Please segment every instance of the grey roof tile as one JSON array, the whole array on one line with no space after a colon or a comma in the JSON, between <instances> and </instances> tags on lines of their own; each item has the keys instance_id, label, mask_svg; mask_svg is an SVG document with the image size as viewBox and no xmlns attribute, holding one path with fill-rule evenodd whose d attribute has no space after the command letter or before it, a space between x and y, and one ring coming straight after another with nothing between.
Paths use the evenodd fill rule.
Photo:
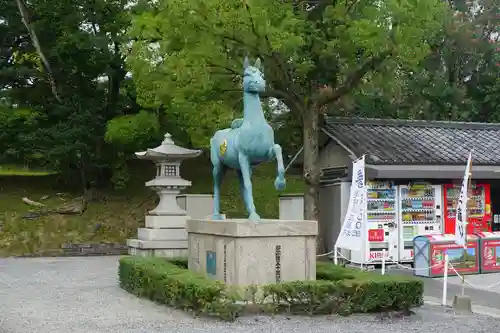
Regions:
<instances>
[{"instance_id":1,"label":"grey roof tile","mask_svg":"<svg viewBox=\"0 0 500 333\"><path fill-rule=\"evenodd\" d=\"M500 165L500 124L433 121L424 121L377 119L341 118L325 117L324 129L339 140L358 156L366 153L369 164L419 164L456 165L465 164L469 151L473 148L473 165Z\"/></svg>"}]
</instances>

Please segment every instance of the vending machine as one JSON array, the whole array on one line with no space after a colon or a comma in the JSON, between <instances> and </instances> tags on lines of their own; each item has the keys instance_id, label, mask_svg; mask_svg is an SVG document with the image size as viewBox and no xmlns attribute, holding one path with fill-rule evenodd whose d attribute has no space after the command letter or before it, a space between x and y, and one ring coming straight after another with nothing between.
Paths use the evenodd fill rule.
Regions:
<instances>
[{"instance_id":1,"label":"vending machine","mask_svg":"<svg viewBox=\"0 0 500 333\"><path fill-rule=\"evenodd\" d=\"M399 185L399 203L398 208L399 214L398 219L401 224L399 231L399 262L412 262L414 257L413 248L413 239L419 235L442 234L442 189L441 185L435 185L425 182L415 182L408 185Z\"/></svg>"},{"instance_id":2,"label":"vending machine","mask_svg":"<svg viewBox=\"0 0 500 333\"><path fill-rule=\"evenodd\" d=\"M490 184L476 184L472 182L468 197L469 197L467 213L467 218L468 222L467 227L467 233L472 234L478 232L492 232L491 217L491 205ZM444 229L446 234L455 234L455 224L457 203L459 196L461 185L457 184L447 184L443 186L444 190Z\"/></svg>"},{"instance_id":3,"label":"vending machine","mask_svg":"<svg viewBox=\"0 0 500 333\"><path fill-rule=\"evenodd\" d=\"M380 263L385 252L386 260L397 260L398 256L397 249L398 241L397 218L397 192L396 187L393 182L385 181L367 181L367 240L364 253L358 253L351 252L351 260L354 262L362 262L368 264L373 264Z\"/></svg>"}]
</instances>

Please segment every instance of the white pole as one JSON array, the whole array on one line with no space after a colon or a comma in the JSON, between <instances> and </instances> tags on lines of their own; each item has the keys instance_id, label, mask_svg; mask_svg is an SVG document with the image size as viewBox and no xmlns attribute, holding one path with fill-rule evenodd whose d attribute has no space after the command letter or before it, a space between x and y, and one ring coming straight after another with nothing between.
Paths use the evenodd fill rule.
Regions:
<instances>
[{"instance_id":1,"label":"white pole","mask_svg":"<svg viewBox=\"0 0 500 333\"><path fill-rule=\"evenodd\" d=\"M338 265L338 249L335 245L334 247L334 264L337 265Z\"/></svg>"},{"instance_id":2,"label":"white pole","mask_svg":"<svg viewBox=\"0 0 500 333\"><path fill-rule=\"evenodd\" d=\"M387 250L383 249L382 254L382 260L381 275L385 275L385 263L386 265L385 257L386 251Z\"/></svg>"},{"instance_id":3,"label":"white pole","mask_svg":"<svg viewBox=\"0 0 500 333\"><path fill-rule=\"evenodd\" d=\"M448 254L445 254L445 264L444 269L443 284L442 301L442 305L445 306L447 305L447 285L448 273L449 259Z\"/></svg>"}]
</instances>

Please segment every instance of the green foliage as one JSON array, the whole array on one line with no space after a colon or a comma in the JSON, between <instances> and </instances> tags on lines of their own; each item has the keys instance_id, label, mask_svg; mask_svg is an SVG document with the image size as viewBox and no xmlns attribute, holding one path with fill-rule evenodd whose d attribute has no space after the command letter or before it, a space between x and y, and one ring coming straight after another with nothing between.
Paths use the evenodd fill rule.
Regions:
<instances>
[{"instance_id":1,"label":"green foliage","mask_svg":"<svg viewBox=\"0 0 500 333\"><path fill-rule=\"evenodd\" d=\"M318 262L317 267L317 279L333 281L340 281L346 299L352 312L368 312L386 310L406 310L423 304L424 283L416 278L404 276L382 275L376 272L367 272L345 267L337 266L331 263Z\"/></svg>"},{"instance_id":2,"label":"green foliage","mask_svg":"<svg viewBox=\"0 0 500 333\"><path fill-rule=\"evenodd\" d=\"M111 182L113 183L115 189L125 189L131 178L127 162L134 152L142 150L151 145L157 145L161 138L160 129L160 125L158 117L154 113L142 110L136 114L118 116L108 122L104 138L105 142L113 146L113 151L115 155L110 164L112 172Z\"/></svg>"},{"instance_id":3,"label":"green foliage","mask_svg":"<svg viewBox=\"0 0 500 333\"><path fill-rule=\"evenodd\" d=\"M125 2L112 0L66 2L57 1L52 3L36 0L26 3L32 26L38 37L42 50L52 69L51 75L41 63L39 54L31 44L27 29L22 23L15 1L0 4L0 10L3 19L0 25L0 38L2 42L0 53L0 88L3 102L11 109L9 116L10 122L2 122L0 138L0 146L4 163L19 164L38 164L57 171L63 179L81 188L101 182L107 183L110 178L102 179L108 169L114 167L115 159L120 159L104 141L107 121L125 113L134 114L140 110L125 77L124 56L120 53L127 40L123 34L130 21L130 13ZM30 110L31 123L19 118L15 121L12 112ZM55 81L60 100L55 99L51 80Z\"/></svg>"},{"instance_id":4,"label":"green foliage","mask_svg":"<svg viewBox=\"0 0 500 333\"><path fill-rule=\"evenodd\" d=\"M135 41L127 61L132 71L141 104L152 106L164 105L168 116L176 119L177 123L188 135L192 143L198 146L208 146L207 138L217 129L227 125L239 112L240 89L243 57L247 54L263 58L269 96L279 99L294 113L294 125L300 123L301 111L306 110L317 96L320 84L327 84L341 97L351 92L368 72L377 71L386 60L399 65L414 66L429 52L428 39L441 27L440 20L446 12L442 1L430 0L403 2L395 0L380 2L363 1L351 4L341 1L324 2L311 11L296 3L257 0L250 3L227 0L190 1L178 0L162 0L152 9L134 17L128 35Z\"/></svg>"},{"instance_id":5,"label":"green foliage","mask_svg":"<svg viewBox=\"0 0 500 333\"><path fill-rule=\"evenodd\" d=\"M326 263L317 263L317 281L295 281L259 286L250 286L246 288L245 306L237 305L237 290L229 288L222 283L188 271L186 259L175 259L169 262L161 258L128 257L120 258L119 279L121 287L137 296L149 298L160 303L199 313L214 315L223 319L232 320L240 313L250 309L273 313L286 311L291 313L315 315L337 313L344 314L374 312L396 310L406 310L423 304L423 283L415 278L380 275L373 273L359 271Z\"/></svg>"},{"instance_id":6,"label":"green foliage","mask_svg":"<svg viewBox=\"0 0 500 333\"><path fill-rule=\"evenodd\" d=\"M119 265L119 281L122 288L138 296L148 298L159 303L179 308L199 314L213 315L228 320L234 320L241 308L235 304L235 299L228 293L224 284L192 273L187 270L159 258L121 257Z\"/></svg>"},{"instance_id":7,"label":"green foliage","mask_svg":"<svg viewBox=\"0 0 500 333\"><path fill-rule=\"evenodd\" d=\"M495 86L499 76L498 60L500 45L498 32L500 28L498 19L500 4L499 0L489 0L481 3L480 9L474 2L449 2L449 9L443 17L438 34L429 40L430 53L414 67L401 66L386 69L370 77L368 82L357 90L350 98L344 99L339 107L334 112L344 115L348 114L362 116L378 116L412 119L496 122L500 121L500 115L497 111L500 98Z\"/></svg>"},{"instance_id":8,"label":"green foliage","mask_svg":"<svg viewBox=\"0 0 500 333\"><path fill-rule=\"evenodd\" d=\"M335 313L344 314L406 310L423 304L423 283L415 278L407 277L380 275L374 272L365 272L340 266L333 265L332 263L318 262L317 267L316 281L299 281L282 283L263 286L263 301L272 300L275 311L289 311L294 313L323 314Z\"/></svg>"},{"instance_id":9,"label":"green foliage","mask_svg":"<svg viewBox=\"0 0 500 333\"><path fill-rule=\"evenodd\" d=\"M229 126L233 118L241 115L241 82L242 60L245 55L263 58L268 86L267 95L280 101L280 115L271 113L269 118L276 129L276 138L287 154L293 154L302 144L303 117L312 104L324 95L326 102L336 102L331 111L341 115L381 117L499 121L500 97L498 35L499 0L482 1L480 9L472 2L444 2L437 0L405 1L333 1L309 3L266 1L243 2L227 0L162 0L155 2L140 1L134 6L122 1L112 0L43 1L33 0L26 4L43 52L48 59L62 104L54 98L48 74L23 24L15 1L0 2L0 41L0 163L35 166L55 170L68 182L108 185L110 180L118 187L124 187L131 177L127 165L133 151L146 148L141 142L157 142L156 130L169 131L180 144L205 148L214 130ZM128 69L134 74L132 79L126 75ZM325 84L331 89L319 90Z\"/></svg>"},{"instance_id":10,"label":"green foliage","mask_svg":"<svg viewBox=\"0 0 500 333\"><path fill-rule=\"evenodd\" d=\"M32 149L32 132L36 131L38 125L43 119L43 115L39 112L23 108L0 107L0 159L4 161L15 161L24 164L35 164L39 163L40 155Z\"/></svg>"},{"instance_id":11,"label":"green foliage","mask_svg":"<svg viewBox=\"0 0 500 333\"><path fill-rule=\"evenodd\" d=\"M157 116L156 115L145 110L141 110L139 113L131 115L125 115L116 117L108 122L104 140L108 143L126 147L128 151L133 151L144 148L153 141L159 139L160 127Z\"/></svg>"},{"instance_id":12,"label":"green foliage","mask_svg":"<svg viewBox=\"0 0 500 333\"><path fill-rule=\"evenodd\" d=\"M112 172L111 182L112 182L114 189L118 190L122 190L126 188L130 181L131 175L127 163L127 157L123 152L119 151L118 156L115 160L111 166Z\"/></svg>"}]
</instances>

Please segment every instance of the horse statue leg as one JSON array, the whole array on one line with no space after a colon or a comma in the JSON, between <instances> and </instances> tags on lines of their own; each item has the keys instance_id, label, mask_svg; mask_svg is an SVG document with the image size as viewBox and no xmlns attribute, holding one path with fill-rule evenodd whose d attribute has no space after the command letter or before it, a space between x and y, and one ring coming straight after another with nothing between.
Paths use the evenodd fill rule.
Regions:
<instances>
[{"instance_id":1,"label":"horse statue leg","mask_svg":"<svg viewBox=\"0 0 500 333\"><path fill-rule=\"evenodd\" d=\"M214 146L214 140L211 140L210 145L211 158L211 162L213 167L213 173L214 195L213 209L212 220L222 220L222 217L220 213L220 187L222 183L225 174L227 170L227 167L223 165L219 157L218 152L218 147Z\"/></svg>"},{"instance_id":2,"label":"horse statue leg","mask_svg":"<svg viewBox=\"0 0 500 333\"><path fill-rule=\"evenodd\" d=\"M242 199L246 210L249 211L245 197L246 195L246 191L244 185L244 181L243 176L241 170L236 170L237 172L239 183L239 187ZM250 170L250 177L251 175L251 168Z\"/></svg>"},{"instance_id":3,"label":"horse statue leg","mask_svg":"<svg viewBox=\"0 0 500 333\"><path fill-rule=\"evenodd\" d=\"M285 170L283 161L282 150L281 146L279 144L275 144L270 148L269 153L270 160L271 159L276 158L277 162L277 178L276 178L274 183L276 190L280 191L285 189L286 185L286 181L284 176L285 174Z\"/></svg>"},{"instance_id":4,"label":"horse statue leg","mask_svg":"<svg viewBox=\"0 0 500 333\"><path fill-rule=\"evenodd\" d=\"M243 184L244 190L244 197L245 205L247 209L249 215L248 219L252 221L260 221L260 216L256 212L255 205L254 205L252 189L251 174L251 168L250 163L248 157L244 154L240 152L238 156L239 160L240 169L242 177Z\"/></svg>"}]
</instances>

